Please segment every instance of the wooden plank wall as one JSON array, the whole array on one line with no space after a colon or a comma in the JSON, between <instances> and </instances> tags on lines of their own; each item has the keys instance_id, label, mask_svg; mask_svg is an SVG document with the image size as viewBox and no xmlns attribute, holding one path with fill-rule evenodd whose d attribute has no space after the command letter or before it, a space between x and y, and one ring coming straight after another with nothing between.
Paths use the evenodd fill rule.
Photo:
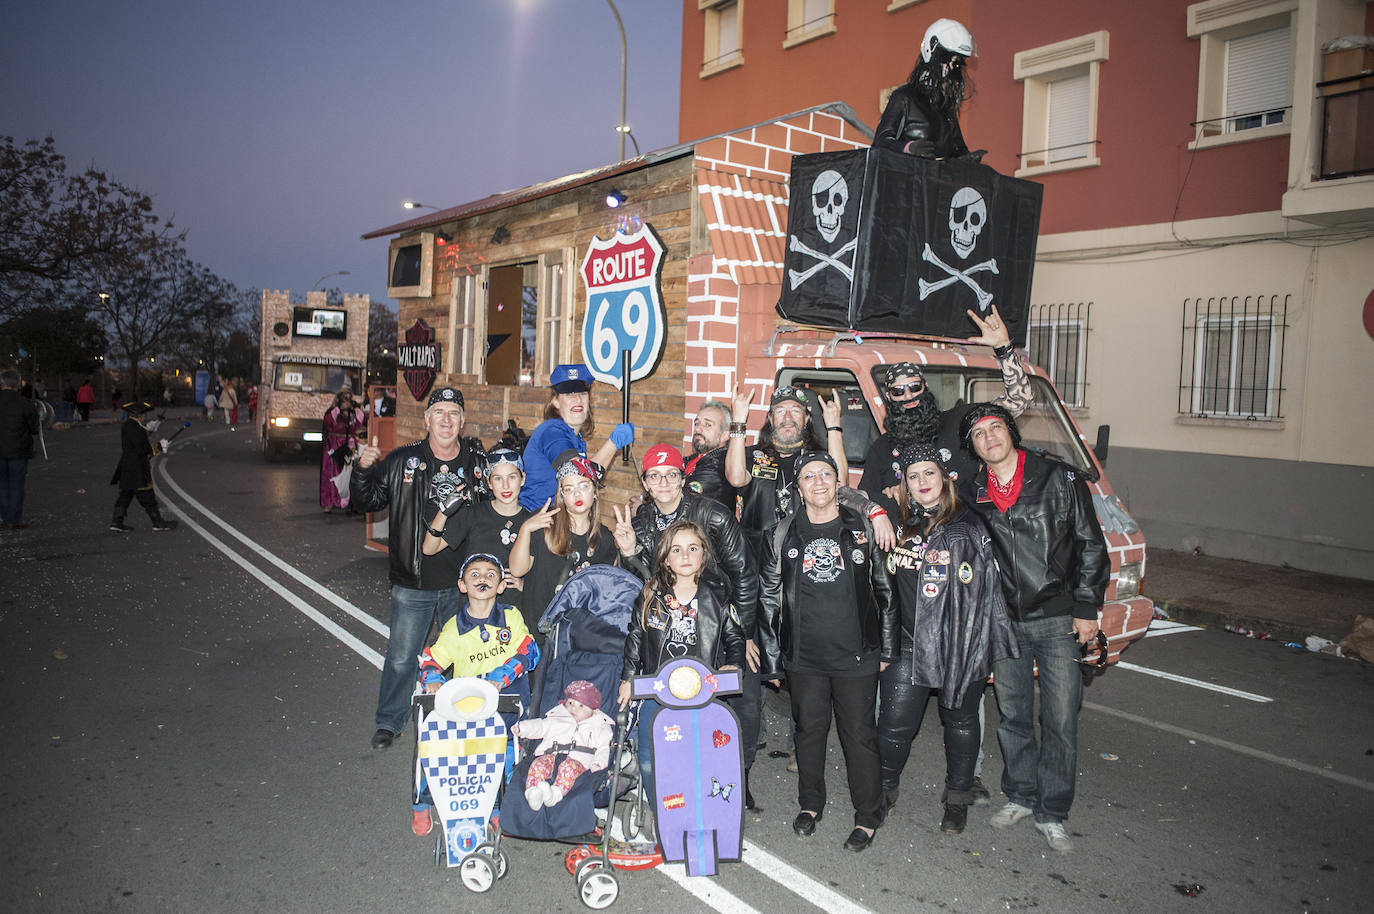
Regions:
<instances>
[{"instance_id":1,"label":"wooden plank wall","mask_svg":"<svg viewBox=\"0 0 1374 914\"><path fill-rule=\"evenodd\" d=\"M453 236L442 252L436 248L432 298L400 300L398 325L400 334L419 317L432 327L447 354L450 344L449 302L454 278L488 265L534 260L539 254L574 247L574 259L566 265L568 280L574 284L571 360L581 360L581 328L587 305L585 288L578 269L593 236L610 236L613 215L603 201L612 186L627 194L627 202L614 214L637 218L652 226L667 249L661 277L667 323L663 356L653 375L634 383L631 394L631 419L637 430L633 465L623 466L618 455L610 469L604 501L621 504L640 491L637 460L649 446L662 442L683 446L687 277L695 189L691 154L505 209L437 227ZM500 436L508 418L514 418L528 434L539 424L550 393L544 377L538 387L487 385L477 375L441 374L435 384L457 386L465 395L467 419L466 435L476 435L490 448ZM594 451L621 419L621 394L613 388L598 383L592 392L596 431L588 436L589 448ZM414 400L400 382L397 441L403 442L423 437L423 403ZM490 242L494 230L505 225L511 237L500 246ZM613 526L613 515L607 506L602 519Z\"/></svg>"}]
</instances>

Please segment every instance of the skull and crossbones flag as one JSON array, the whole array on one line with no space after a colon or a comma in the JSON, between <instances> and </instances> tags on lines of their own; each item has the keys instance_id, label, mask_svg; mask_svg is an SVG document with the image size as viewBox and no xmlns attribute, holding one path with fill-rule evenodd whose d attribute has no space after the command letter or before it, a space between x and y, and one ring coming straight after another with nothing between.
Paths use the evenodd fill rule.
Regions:
<instances>
[{"instance_id":1,"label":"skull and crossbones flag","mask_svg":"<svg viewBox=\"0 0 1374 914\"><path fill-rule=\"evenodd\" d=\"M1024 346L1042 193L1041 185L1000 175L988 166L962 161L935 161L877 148L794 157L792 169L788 248L779 314L801 322L868 332L889 331L967 339L980 333L965 311L987 315L994 303L1006 321L1013 341ZM844 175L847 191L838 235L828 244L823 233L834 219L817 193L803 206L800 189L820 189L825 174ZM839 270L840 246L852 242ZM854 233L848 235L849 218L855 219Z\"/></svg>"}]
</instances>

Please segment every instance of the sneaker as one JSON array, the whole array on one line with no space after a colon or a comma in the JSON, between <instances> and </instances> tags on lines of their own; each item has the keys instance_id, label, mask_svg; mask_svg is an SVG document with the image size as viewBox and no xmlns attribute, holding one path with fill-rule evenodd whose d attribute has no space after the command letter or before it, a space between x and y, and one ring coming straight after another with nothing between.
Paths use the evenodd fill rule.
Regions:
<instances>
[{"instance_id":1,"label":"sneaker","mask_svg":"<svg viewBox=\"0 0 1374 914\"><path fill-rule=\"evenodd\" d=\"M991 798L990 793L979 777L975 776L969 791L973 794L973 801L972 805L982 807L987 807L991 805Z\"/></svg>"},{"instance_id":2,"label":"sneaker","mask_svg":"<svg viewBox=\"0 0 1374 914\"><path fill-rule=\"evenodd\" d=\"M1066 853L1073 850L1073 843L1061 822L1053 822L1041 823L1037 822L1035 827L1046 839L1051 849L1060 853Z\"/></svg>"},{"instance_id":3,"label":"sneaker","mask_svg":"<svg viewBox=\"0 0 1374 914\"><path fill-rule=\"evenodd\" d=\"M425 836L432 830L433 822L428 808L412 811L412 832L417 836Z\"/></svg>"},{"instance_id":4,"label":"sneaker","mask_svg":"<svg viewBox=\"0 0 1374 914\"><path fill-rule=\"evenodd\" d=\"M113 521L108 528L112 531L124 533L131 532L135 529L121 521Z\"/></svg>"},{"instance_id":5,"label":"sneaker","mask_svg":"<svg viewBox=\"0 0 1374 914\"><path fill-rule=\"evenodd\" d=\"M994 828L1006 829L1033 814L1033 810L1015 802L1008 802L991 817L990 823Z\"/></svg>"},{"instance_id":6,"label":"sneaker","mask_svg":"<svg viewBox=\"0 0 1374 914\"><path fill-rule=\"evenodd\" d=\"M966 827L968 806L961 804L945 804L943 817L939 827L942 832L949 834L961 834Z\"/></svg>"},{"instance_id":7,"label":"sneaker","mask_svg":"<svg viewBox=\"0 0 1374 914\"><path fill-rule=\"evenodd\" d=\"M160 518L152 523L152 529L155 531L169 531L177 528L179 522L177 520L163 519Z\"/></svg>"}]
</instances>

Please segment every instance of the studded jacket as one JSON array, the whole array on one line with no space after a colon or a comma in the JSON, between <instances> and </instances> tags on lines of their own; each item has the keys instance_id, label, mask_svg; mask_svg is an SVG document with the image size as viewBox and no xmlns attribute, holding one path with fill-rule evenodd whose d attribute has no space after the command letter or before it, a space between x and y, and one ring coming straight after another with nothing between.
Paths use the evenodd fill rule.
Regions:
<instances>
[{"instance_id":1,"label":"studded jacket","mask_svg":"<svg viewBox=\"0 0 1374 914\"><path fill-rule=\"evenodd\" d=\"M1001 570L1002 585L1010 617L1016 622L1059 616L1097 620L1110 574L1110 559L1086 481L1077 469L1027 449L1020 495L1004 515L989 498L986 466L971 479L960 484L960 497L984 520Z\"/></svg>"},{"instance_id":2,"label":"studded jacket","mask_svg":"<svg viewBox=\"0 0 1374 914\"><path fill-rule=\"evenodd\" d=\"M716 669L729 665L743 668L745 650L745 638L738 615L727 601L720 581L706 581L699 586L696 599L696 658ZM671 621L671 610L664 595L656 592L645 607L643 595L637 602L630 621L624 647L621 679L627 682L643 674L656 672L661 663Z\"/></svg>"}]
</instances>

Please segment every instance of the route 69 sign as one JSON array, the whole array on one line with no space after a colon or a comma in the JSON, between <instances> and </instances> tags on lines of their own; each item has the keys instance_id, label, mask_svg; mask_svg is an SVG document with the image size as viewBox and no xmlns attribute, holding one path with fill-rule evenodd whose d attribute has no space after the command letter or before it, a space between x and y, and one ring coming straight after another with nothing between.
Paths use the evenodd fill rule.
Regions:
<instances>
[{"instance_id":1,"label":"route 69 sign","mask_svg":"<svg viewBox=\"0 0 1374 914\"><path fill-rule=\"evenodd\" d=\"M631 382L650 375L660 359L664 345L666 321L660 282L665 247L648 225L644 225L632 235L618 232L609 241L594 237L580 268L587 292L587 309L582 328L582 348L585 362L598 380L622 388L622 350L631 350Z\"/></svg>"}]
</instances>

